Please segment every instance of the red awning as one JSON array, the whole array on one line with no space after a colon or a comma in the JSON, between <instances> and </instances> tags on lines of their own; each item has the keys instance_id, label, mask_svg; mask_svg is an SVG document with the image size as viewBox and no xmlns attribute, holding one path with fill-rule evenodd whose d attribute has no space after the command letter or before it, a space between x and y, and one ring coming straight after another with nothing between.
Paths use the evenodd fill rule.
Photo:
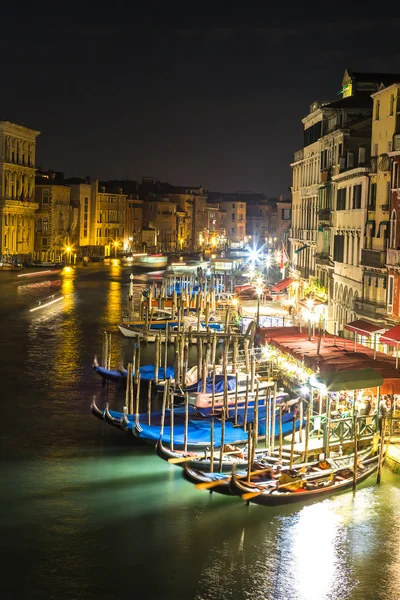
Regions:
<instances>
[{"instance_id":1,"label":"red awning","mask_svg":"<svg viewBox=\"0 0 400 600\"><path fill-rule=\"evenodd\" d=\"M363 336L370 336L375 333L379 331L383 331L385 328L381 326L376 325L370 322L360 319L345 325L344 328L349 331L354 332Z\"/></svg>"},{"instance_id":2,"label":"red awning","mask_svg":"<svg viewBox=\"0 0 400 600\"><path fill-rule=\"evenodd\" d=\"M386 331L384 335L381 335L380 339L381 343L386 344L393 346L397 346L398 343L400 346L400 325L397 325L391 329L387 331Z\"/></svg>"},{"instance_id":3,"label":"red awning","mask_svg":"<svg viewBox=\"0 0 400 600\"><path fill-rule=\"evenodd\" d=\"M293 282L293 279L289 278L284 279L273 286L272 285L271 291L274 292L278 293L289 287Z\"/></svg>"}]
</instances>

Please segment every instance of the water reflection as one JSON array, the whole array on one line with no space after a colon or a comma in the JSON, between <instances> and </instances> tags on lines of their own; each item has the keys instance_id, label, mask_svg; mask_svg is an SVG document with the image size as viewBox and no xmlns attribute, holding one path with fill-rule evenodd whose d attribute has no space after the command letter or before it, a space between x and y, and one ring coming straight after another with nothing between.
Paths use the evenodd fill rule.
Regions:
<instances>
[{"instance_id":1,"label":"water reflection","mask_svg":"<svg viewBox=\"0 0 400 600\"><path fill-rule=\"evenodd\" d=\"M195 600L398 600L400 583L399 565L400 481L385 470L380 488L371 480L353 496L352 492L313 504L270 509L254 505L246 506L240 499L202 493L183 480L181 470L155 458L152 448L133 446L132 437L93 418L89 413L90 398L96 393L102 406L105 392L90 366L94 347L101 347L101 331L115 328L129 283L129 272L111 264L90 267L61 275L63 294L72 294L67 304L30 314L26 311L13 320L12 336L9 316L0 316L0 337L8 342L0 345L0 367L6 392L2 419L2 493L0 497L4 546L2 590L5 598L27 598L38 598L99 600L121 598L133 588L138 598ZM113 364L118 363L124 349L128 358L132 356L132 343L126 346L123 336L113 336ZM154 345L142 346L142 364L153 362ZM18 296L15 287L2 291L9 307ZM109 395L122 406L124 392L112 385Z\"/></svg>"}]
</instances>

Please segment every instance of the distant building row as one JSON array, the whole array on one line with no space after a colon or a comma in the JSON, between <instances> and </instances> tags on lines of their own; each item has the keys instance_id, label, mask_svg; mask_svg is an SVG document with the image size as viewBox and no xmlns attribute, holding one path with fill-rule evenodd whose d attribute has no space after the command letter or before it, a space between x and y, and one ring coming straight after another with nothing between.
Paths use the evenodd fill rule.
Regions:
<instances>
[{"instance_id":1,"label":"distant building row","mask_svg":"<svg viewBox=\"0 0 400 600\"><path fill-rule=\"evenodd\" d=\"M113 181L104 183L97 180L65 179L62 173L35 171L35 154L37 131L8 122L0 122L0 250L2 257L27 256L43 260L60 260L69 246L82 255L108 256L118 252L153 251L171 252L182 251L196 251L208 248L221 248L231 244L242 244L249 241L258 246L268 243L272 247L278 247L286 240L291 214L291 202L270 200L261 194L234 194L208 193L201 187L174 186L151 179L143 179L140 183L132 181Z\"/></svg>"}]
</instances>

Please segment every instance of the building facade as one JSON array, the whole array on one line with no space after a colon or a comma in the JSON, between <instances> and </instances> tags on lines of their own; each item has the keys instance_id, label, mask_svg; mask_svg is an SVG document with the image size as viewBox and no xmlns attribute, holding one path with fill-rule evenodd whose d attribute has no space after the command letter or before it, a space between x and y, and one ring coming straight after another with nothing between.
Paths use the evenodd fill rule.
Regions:
<instances>
[{"instance_id":1,"label":"building facade","mask_svg":"<svg viewBox=\"0 0 400 600\"><path fill-rule=\"evenodd\" d=\"M374 322L386 323L389 316L393 314L392 292L388 288L387 258L392 256L389 251L391 245L396 245L397 232L390 222L394 215L392 211L394 175L391 156L396 133L398 132L397 101L400 84L394 84L378 91L372 95L373 105L371 149L370 191L369 196L365 235L365 245L362 251L363 279L363 299L356 304L357 313ZM389 269L392 274L394 283L394 269ZM392 309L391 313L387 310L389 305Z\"/></svg>"},{"instance_id":2,"label":"building facade","mask_svg":"<svg viewBox=\"0 0 400 600\"><path fill-rule=\"evenodd\" d=\"M35 212L38 208L35 198L35 165L36 139L40 132L26 127L5 121L0 121L0 253L3 260L7 260L14 256L33 256L35 239Z\"/></svg>"},{"instance_id":3,"label":"building facade","mask_svg":"<svg viewBox=\"0 0 400 600\"><path fill-rule=\"evenodd\" d=\"M94 192L91 197L92 206L90 212L89 245L103 250L105 257L117 255L119 251L123 250L126 240L125 236L126 208L126 203L127 195L123 194L121 188L114 189L95 181L94 184Z\"/></svg>"},{"instance_id":4,"label":"building facade","mask_svg":"<svg viewBox=\"0 0 400 600\"><path fill-rule=\"evenodd\" d=\"M233 200L227 200L223 199L220 203L220 210L226 213L226 218L225 225L227 240L228 244L234 243L241 244L245 243L246 233L246 203L241 201Z\"/></svg>"},{"instance_id":5,"label":"building facade","mask_svg":"<svg viewBox=\"0 0 400 600\"><path fill-rule=\"evenodd\" d=\"M38 207L36 214L35 253L36 258L43 261L61 261L66 259L66 255L71 251L66 248L71 248L72 240L75 237L74 230L73 208L71 204L71 190L70 186L57 184L50 180L46 183L36 184L35 197Z\"/></svg>"},{"instance_id":6,"label":"building facade","mask_svg":"<svg viewBox=\"0 0 400 600\"><path fill-rule=\"evenodd\" d=\"M137 198L128 197L126 201L126 221L125 226L126 238L124 248L125 251L130 252L136 252L142 250L142 229L143 225L142 216L143 208L142 210L143 201Z\"/></svg>"},{"instance_id":7,"label":"building facade","mask_svg":"<svg viewBox=\"0 0 400 600\"><path fill-rule=\"evenodd\" d=\"M164 199L147 200L143 202L143 224L149 231L156 230L156 236L158 249L163 252L173 252L177 250L177 204L166 198Z\"/></svg>"}]
</instances>

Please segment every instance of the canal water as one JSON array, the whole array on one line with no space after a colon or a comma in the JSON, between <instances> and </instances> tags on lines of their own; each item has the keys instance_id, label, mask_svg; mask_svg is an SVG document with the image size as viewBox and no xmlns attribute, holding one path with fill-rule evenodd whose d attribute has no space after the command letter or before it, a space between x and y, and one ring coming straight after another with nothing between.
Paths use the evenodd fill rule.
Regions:
<instances>
[{"instance_id":1,"label":"canal water","mask_svg":"<svg viewBox=\"0 0 400 600\"><path fill-rule=\"evenodd\" d=\"M91 265L40 277L18 277L16 273L0 273L1 520L1 566L0 595L1 599L112 600L127 597L160 600L398 600L400 596L400 480L385 469L380 488L370 479L355 495L348 493L317 503L279 509L247 506L239 500L198 491L181 477L181 470L158 459L151 448L134 446L130 436L95 419L89 411L93 394L101 405L104 391L91 366L94 353L101 354L102 330L115 329L127 296L130 269L114 261L109 265ZM115 335L112 348L113 365L132 354L131 342ZM65 299L31 312L43 298L56 299L61 292ZM122 392L110 387L112 406L122 406ZM142 364L153 361L151 345L142 351Z\"/></svg>"}]
</instances>

